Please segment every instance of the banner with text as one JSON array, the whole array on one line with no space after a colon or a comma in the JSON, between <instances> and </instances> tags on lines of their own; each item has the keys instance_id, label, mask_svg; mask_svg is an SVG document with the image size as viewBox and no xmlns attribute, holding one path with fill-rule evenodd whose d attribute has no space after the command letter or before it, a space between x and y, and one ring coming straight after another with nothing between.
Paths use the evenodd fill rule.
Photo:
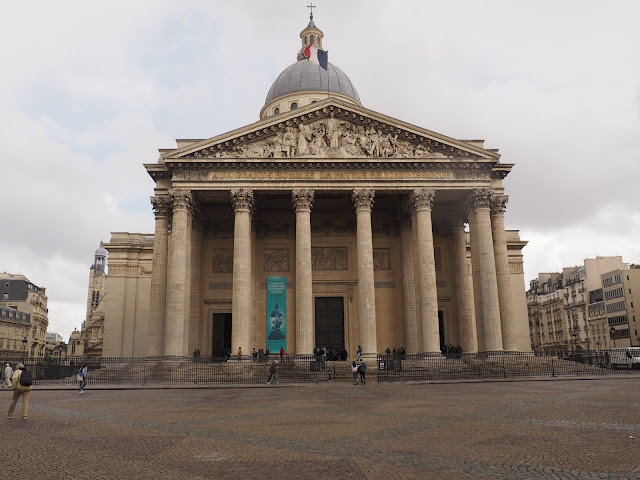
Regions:
<instances>
[{"instance_id":1,"label":"banner with text","mask_svg":"<svg viewBox=\"0 0 640 480\"><path fill-rule=\"evenodd\" d=\"M286 352L286 277L267 277L267 347L271 354L278 354L282 346Z\"/></svg>"}]
</instances>

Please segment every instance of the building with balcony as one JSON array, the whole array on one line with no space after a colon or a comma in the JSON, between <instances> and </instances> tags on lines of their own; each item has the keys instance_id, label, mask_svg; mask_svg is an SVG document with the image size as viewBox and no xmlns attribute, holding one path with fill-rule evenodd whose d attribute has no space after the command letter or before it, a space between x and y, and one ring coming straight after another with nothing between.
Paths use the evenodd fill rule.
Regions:
<instances>
[{"instance_id":1,"label":"building with balcony","mask_svg":"<svg viewBox=\"0 0 640 480\"><path fill-rule=\"evenodd\" d=\"M640 346L640 339L638 321L640 317L640 310L638 304L640 297L640 265L632 265L628 268L618 269L606 273L601 276L603 296L604 312L607 322L606 326L612 347ZM638 299L633 298L638 295Z\"/></svg>"},{"instance_id":2,"label":"building with balcony","mask_svg":"<svg viewBox=\"0 0 640 480\"><path fill-rule=\"evenodd\" d=\"M0 307L5 307L28 314L30 325L24 325L24 333L20 341L26 340L24 344L24 349L28 357L44 357L48 324L48 316L47 297L45 293L45 288L39 287L24 276L19 274L6 273L0 273Z\"/></svg>"}]
</instances>

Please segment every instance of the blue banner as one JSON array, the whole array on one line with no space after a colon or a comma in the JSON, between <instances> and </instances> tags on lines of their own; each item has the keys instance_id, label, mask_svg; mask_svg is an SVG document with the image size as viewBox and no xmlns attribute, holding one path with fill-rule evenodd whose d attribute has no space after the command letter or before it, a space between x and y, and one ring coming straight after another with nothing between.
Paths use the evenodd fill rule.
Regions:
<instances>
[{"instance_id":1,"label":"blue banner","mask_svg":"<svg viewBox=\"0 0 640 480\"><path fill-rule=\"evenodd\" d=\"M267 277L267 347L272 355L279 353L281 347L286 351L286 277Z\"/></svg>"}]
</instances>

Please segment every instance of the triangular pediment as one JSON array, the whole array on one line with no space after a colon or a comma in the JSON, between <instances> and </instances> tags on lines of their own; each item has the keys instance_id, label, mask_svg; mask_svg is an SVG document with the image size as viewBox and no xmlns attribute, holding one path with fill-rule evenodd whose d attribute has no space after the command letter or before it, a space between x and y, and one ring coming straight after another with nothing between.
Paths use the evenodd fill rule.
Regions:
<instances>
[{"instance_id":1,"label":"triangular pediment","mask_svg":"<svg viewBox=\"0 0 640 480\"><path fill-rule=\"evenodd\" d=\"M252 158L258 159L351 158L366 158L370 161L381 160L387 161L407 159L480 159L499 161L499 154L472 143L454 139L376 112L343 100L330 97L322 101L285 113L267 118L255 123L205 140L195 141L177 149L163 152L162 158L167 162L214 159Z\"/></svg>"}]
</instances>

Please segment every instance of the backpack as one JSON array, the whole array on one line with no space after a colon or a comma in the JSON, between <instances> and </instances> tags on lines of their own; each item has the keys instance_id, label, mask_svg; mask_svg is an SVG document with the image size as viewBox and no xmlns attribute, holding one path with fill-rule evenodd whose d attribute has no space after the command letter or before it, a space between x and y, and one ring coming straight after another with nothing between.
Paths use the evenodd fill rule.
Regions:
<instances>
[{"instance_id":1,"label":"backpack","mask_svg":"<svg viewBox=\"0 0 640 480\"><path fill-rule=\"evenodd\" d=\"M25 369L23 369L21 375L19 379L19 384L26 387L31 386L33 381L31 373Z\"/></svg>"}]
</instances>

